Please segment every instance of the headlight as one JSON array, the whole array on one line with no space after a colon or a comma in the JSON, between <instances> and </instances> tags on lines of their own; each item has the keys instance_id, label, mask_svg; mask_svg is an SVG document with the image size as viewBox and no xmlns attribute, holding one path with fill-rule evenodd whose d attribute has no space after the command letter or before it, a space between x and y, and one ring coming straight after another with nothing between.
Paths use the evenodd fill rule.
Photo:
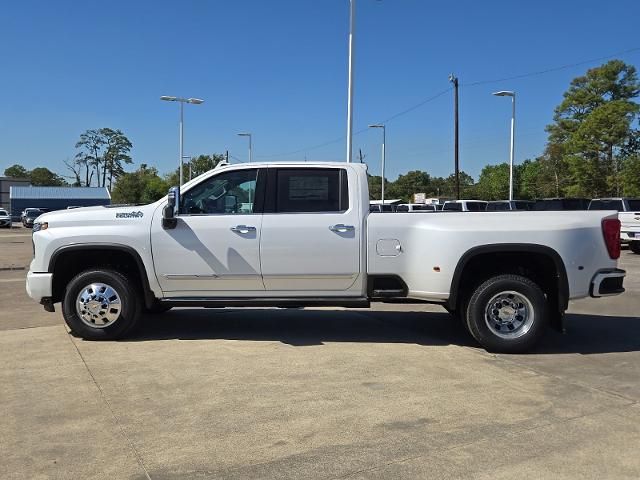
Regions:
<instances>
[{"instance_id":1,"label":"headlight","mask_svg":"<svg viewBox=\"0 0 640 480\"><path fill-rule=\"evenodd\" d=\"M48 229L48 222L34 222L33 225L33 231L34 233L39 231Z\"/></svg>"}]
</instances>

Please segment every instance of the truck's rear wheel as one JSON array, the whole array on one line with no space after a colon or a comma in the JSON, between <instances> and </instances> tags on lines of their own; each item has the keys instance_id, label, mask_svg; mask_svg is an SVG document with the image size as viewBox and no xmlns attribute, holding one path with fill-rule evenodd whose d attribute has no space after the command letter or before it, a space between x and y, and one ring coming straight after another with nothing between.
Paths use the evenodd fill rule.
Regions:
<instances>
[{"instance_id":1,"label":"truck's rear wheel","mask_svg":"<svg viewBox=\"0 0 640 480\"><path fill-rule=\"evenodd\" d=\"M66 289L62 307L64 319L73 334L87 340L109 340L119 338L127 334L135 325L140 315L141 306L135 286L128 278L117 272L109 270L89 270L79 274L71 280Z\"/></svg>"},{"instance_id":2,"label":"truck's rear wheel","mask_svg":"<svg viewBox=\"0 0 640 480\"><path fill-rule=\"evenodd\" d=\"M543 333L548 322L547 303L544 293L537 284L525 277L517 275L506 274L490 278L476 288L469 301L466 311L466 321L468 329L475 339L487 350L496 352L513 353L523 352L531 349Z\"/></svg>"},{"instance_id":3,"label":"truck's rear wheel","mask_svg":"<svg viewBox=\"0 0 640 480\"><path fill-rule=\"evenodd\" d=\"M640 241L631 241L629 245L629 249L635 254L640 254Z\"/></svg>"}]
</instances>

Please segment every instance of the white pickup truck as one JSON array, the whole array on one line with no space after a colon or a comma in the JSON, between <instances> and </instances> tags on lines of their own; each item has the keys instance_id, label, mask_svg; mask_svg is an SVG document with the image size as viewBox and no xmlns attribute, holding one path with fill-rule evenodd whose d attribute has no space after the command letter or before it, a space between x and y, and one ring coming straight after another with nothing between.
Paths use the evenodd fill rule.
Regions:
<instances>
[{"instance_id":1,"label":"white pickup truck","mask_svg":"<svg viewBox=\"0 0 640 480\"><path fill-rule=\"evenodd\" d=\"M629 245L629 249L636 254L640 254L640 199L617 197L619 198L604 198L591 200L588 210L615 210L619 212L619 218L621 222L621 243Z\"/></svg>"},{"instance_id":2,"label":"white pickup truck","mask_svg":"<svg viewBox=\"0 0 640 480\"><path fill-rule=\"evenodd\" d=\"M160 312L173 307L282 307L328 306L366 308L374 301L439 303L460 319L480 344L491 351L518 352L530 349L548 325L562 329L562 317L570 299L622 294L625 272L617 268L620 245L618 212L471 212L416 215L408 213L370 214L366 165L349 163L259 163L221 166L198 177L153 204L140 206L89 207L41 215L35 222L33 235L34 255L27 278L27 293L50 311L61 301L63 315L72 332L85 339L114 339L127 335L143 311Z\"/></svg>"}]
</instances>

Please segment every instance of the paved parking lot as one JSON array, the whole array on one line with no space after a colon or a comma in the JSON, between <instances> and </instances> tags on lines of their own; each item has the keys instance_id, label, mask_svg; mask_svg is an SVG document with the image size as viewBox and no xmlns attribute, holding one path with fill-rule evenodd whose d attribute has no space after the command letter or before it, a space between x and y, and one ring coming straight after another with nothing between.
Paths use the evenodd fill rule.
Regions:
<instances>
[{"instance_id":1,"label":"paved parking lot","mask_svg":"<svg viewBox=\"0 0 640 480\"><path fill-rule=\"evenodd\" d=\"M3 364L0 394L0 478L123 478L127 479L330 478L366 479L411 478L640 478L640 257L623 250L621 266L628 271L625 294L616 298L572 302L565 336L549 331L538 351L528 355L492 355L477 347L462 327L437 306L379 306L370 310L313 309L299 310L255 309L206 310L182 309L146 319L132 338L117 342L86 342L69 336L59 313L49 314L25 296L24 279L31 252L30 235L21 228L0 232L0 360Z\"/></svg>"}]
</instances>

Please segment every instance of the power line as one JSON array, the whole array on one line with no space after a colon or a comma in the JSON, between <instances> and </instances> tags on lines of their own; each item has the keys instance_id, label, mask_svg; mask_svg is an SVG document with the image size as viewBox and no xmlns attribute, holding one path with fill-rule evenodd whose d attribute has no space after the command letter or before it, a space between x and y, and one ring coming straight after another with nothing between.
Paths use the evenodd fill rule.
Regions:
<instances>
[{"instance_id":1,"label":"power line","mask_svg":"<svg viewBox=\"0 0 640 480\"><path fill-rule=\"evenodd\" d=\"M609 59L621 55L640 51L640 46L605 56L590 59L578 62L550 68L538 71L492 80L484 80L462 84L462 86L468 87L501 82L506 81L541 75L575 67L595 62Z\"/></svg>"},{"instance_id":2,"label":"power line","mask_svg":"<svg viewBox=\"0 0 640 480\"><path fill-rule=\"evenodd\" d=\"M412 106L385 119L377 123L389 123L397 118L413 111L451 91L450 87ZM333 144L343 141L347 136L342 136L325 142L305 148L302 148L297 150L275 154L265 155L260 155L260 158L270 158L280 156L286 156L309 151L324 147ZM354 136L368 131L368 128L363 128L354 132Z\"/></svg>"},{"instance_id":3,"label":"power line","mask_svg":"<svg viewBox=\"0 0 640 480\"><path fill-rule=\"evenodd\" d=\"M461 84L462 87L470 87L536 76L563 70L595 62L605 60L621 55L640 51L640 47L635 47L608 55L585 60L578 62L513 76L506 77L498 79L484 80ZM307 147L291 151L259 156L261 158L269 158L287 156L314 150L340 142L346 139L346 136L341 136L322 143ZM388 123L417 109L451 91L453 88L448 88L427 98L410 107L395 114L377 123ZM358 135L368 130L368 128L364 128L354 132L354 135Z\"/></svg>"}]
</instances>

